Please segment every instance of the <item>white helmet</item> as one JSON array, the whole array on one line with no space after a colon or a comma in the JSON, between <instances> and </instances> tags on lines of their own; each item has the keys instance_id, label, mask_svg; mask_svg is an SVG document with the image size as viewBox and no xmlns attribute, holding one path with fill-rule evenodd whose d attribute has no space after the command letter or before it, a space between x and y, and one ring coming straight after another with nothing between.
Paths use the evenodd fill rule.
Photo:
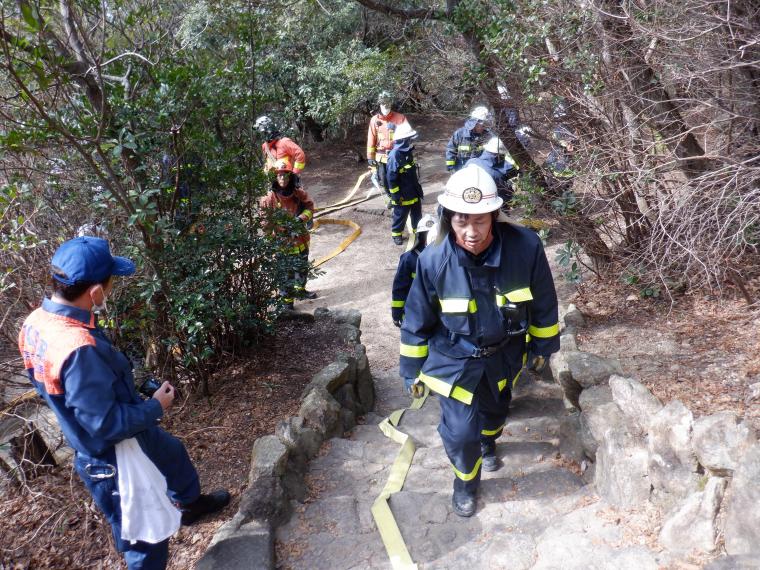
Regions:
<instances>
[{"instance_id":1,"label":"white helmet","mask_svg":"<svg viewBox=\"0 0 760 570\"><path fill-rule=\"evenodd\" d=\"M499 155L507 154L507 149L503 142L495 135L494 137L490 138L487 143L483 146L483 150Z\"/></svg>"},{"instance_id":2,"label":"white helmet","mask_svg":"<svg viewBox=\"0 0 760 570\"><path fill-rule=\"evenodd\" d=\"M478 106L473 109L470 115L470 118L486 123L491 121L491 114L486 106Z\"/></svg>"},{"instance_id":3,"label":"white helmet","mask_svg":"<svg viewBox=\"0 0 760 570\"><path fill-rule=\"evenodd\" d=\"M417 135L417 131L413 129L408 121L405 121L399 125L395 128L393 136L394 140L398 140L413 137Z\"/></svg>"},{"instance_id":4,"label":"white helmet","mask_svg":"<svg viewBox=\"0 0 760 570\"><path fill-rule=\"evenodd\" d=\"M438 202L445 208L454 212L466 214L481 214L496 211L502 206L503 200L498 196L496 184L491 176L482 167L472 164L454 173L447 182L443 193L438 196Z\"/></svg>"},{"instance_id":5,"label":"white helmet","mask_svg":"<svg viewBox=\"0 0 760 570\"><path fill-rule=\"evenodd\" d=\"M417 233L426 232L430 231L435 227L437 223L435 217L429 214L425 214L420 220L417 225L416 230Z\"/></svg>"}]
</instances>

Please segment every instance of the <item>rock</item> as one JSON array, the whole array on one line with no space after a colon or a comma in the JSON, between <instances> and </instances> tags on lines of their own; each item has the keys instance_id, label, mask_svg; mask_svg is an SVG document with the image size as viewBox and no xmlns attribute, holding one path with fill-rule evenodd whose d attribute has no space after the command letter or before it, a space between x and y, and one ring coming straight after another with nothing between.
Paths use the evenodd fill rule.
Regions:
<instances>
[{"instance_id":1,"label":"rock","mask_svg":"<svg viewBox=\"0 0 760 570\"><path fill-rule=\"evenodd\" d=\"M489 539L488 546L483 555L483 568L508 568L512 570L526 570L532 567L537 557L535 540L530 535L513 533L501 533Z\"/></svg>"},{"instance_id":2,"label":"rock","mask_svg":"<svg viewBox=\"0 0 760 570\"><path fill-rule=\"evenodd\" d=\"M696 457L691 446L691 437L693 422L693 414L679 401L675 400L671 402L654 415L650 423L647 438L647 446L649 453L649 465L648 470L650 481L653 487L653 498L662 505L668 507L697 490L698 479L697 470L698 466Z\"/></svg>"},{"instance_id":3,"label":"rock","mask_svg":"<svg viewBox=\"0 0 760 570\"><path fill-rule=\"evenodd\" d=\"M356 417L354 412L349 409L343 408L340 412L340 416L343 432L351 431L356 425Z\"/></svg>"},{"instance_id":4,"label":"rock","mask_svg":"<svg viewBox=\"0 0 760 570\"><path fill-rule=\"evenodd\" d=\"M358 404L360 405L362 413L367 413L374 409L375 401L375 390L374 381L371 374L369 362L366 353L365 347L361 344L356 346L357 370L357 378L356 391L358 398Z\"/></svg>"},{"instance_id":5,"label":"rock","mask_svg":"<svg viewBox=\"0 0 760 570\"><path fill-rule=\"evenodd\" d=\"M348 374L347 383L350 384L355 385L356 381L357 365L357 360L355 354L339 353L336 359L339 362L345 362L348 366Z\"/></svg>"},{"instance_id":6,"label":"rock","mask_svg":"<svg viewBox=\"0 0 760 570\"><path fill-rule=\"evenodd\" d=\"M597 451L596 458L595 484L598 494L615 506L623 508L631 508L642 505L649 499L650 484L647 472L648 454L642 442L633 437L627 427L613 427L606 431Z\"/></svg>"},{"instance_id":7,"label":"rock","mask_svg":"<svg viewBox=\"0 0 760 570\"><path fill-rule=\"evenodd\" d=\"M560 351L570 352L573 351L578 351L578 348L574 329L566 329L565 333L560 335Z\"/></svg>"},{"instance_id":8,"label":"rock","mask_svg":"<svg viewBox=\"0 0 760 570\"><path fill-rule=\"evenodd\" d=\"M215 533L209 548L201 559L195 565L195 570L231 570L250 569L263 570L274 569L274 546L273 533L268 524L253 522L238 526L231 524L234 520L224 525Z\"/></svg>"},{"instance_id":9,"label":"rock","mask_svg":"<svg viewBox=\"0 0 760 570\"><path fill-rule=\"evenodd\" d=\"M756 400L760 400L760 382L758 382L748 386L747 391L747 395L745 399L745 403L750 404L748 403L752 402Z\"/></svg>"},{"instance_id":10,"label":"rock","mask_svg":"<svg viewBox=\"0 0 760 570\"><path fill-rule=\"evenodd\" d=\"M327 438L333 437L341 435L342 429L340 422L340 405L324 388L316 387L311 390L302 403L299 414L304 420L304 425L315 430Z\"/></svg>"},{"instance_id":11,"label":"rock","mask_svg":"<svg viewBox=\"0 0 760 570\"><path fill-rule=\"evenodd\" d=\"M267 435L258 438L254 443L252 452L251 465L248 479L252 480L260 476L278 477L283 475L287 464L288 454L288 448L274 435Z\"/></svg>"},{"instance_id":12,"label":"rock","mask_svg":"<svg viewBox=\"0 0 760 570\"><path fill-rule=\"evenodd\" d=\"M662 403L642 384L631 378L614 375L609 378L609 384L612 392L613 400L626 415L643 433L647 432L651 419L662 407Z\"/></svg>"},{"instance_id":13,"label":"rock","mask_svg":"<svg viewBox=\"0 0 760 570\"><path fill-rule=\"evenodd\" d=\"M356 344L360 343L361 335L361 330L353 325L345 323L340 323L335 330L335 334L338 339L346 343L352 344Z\"/></svg>"},{"instance_id":14,"label":"rock","mask_svg":"<svg viewBox=\"0 0 760 570\"><path fill-rule=\"evenodd\" d=\"M348 324L359 329L361 326L361 321L362 317L361 312L355 309L329 309L321 307L314 310L314 317L321 319L328 318L339 324Z\"/></svg>"},{"instance_id":15,"label":"rock","mask_svg":"<svg viewBox=\"0 0 760 570\"><path fill-rule=\"evenodd\" d=\"M756 560L760 560L760 501L760 444L756 443L747 450L734 469L730 495L726 511L726 517L724 529L725 549L728 554L733 555L754 556Z\"/></svg>"},{"instance_id":16,"label":"rock","mask_svg":"<svg viewBox=\"0 0 760 570\"><path fill-rule=\"evenodd\" d=\"M566 327L581 327L585 326L585 318L583 314L578 310L574 304L569 304L567 308L567 312L564 316L564 322Z\"/></svg>"},{"instance_id":17,"label":"rock","mask_svg":"<svg viewBox=\"0 0 760 570\"><path fill-rule=\"evenodd\" d=\"M574 380L570 371L567 359L568 355L576 353L571 352L567 353L561 351L554 354L550 360L549 365L553 377L555 381L562 389L566 408L571 409L575 409L579 408L578 399L583 387L578 382Z\"/></svg>"},{"instance_id":18,"label":"rock","mask_svg":"<svg viewBox=\"0 0 760 570\"><path fill-rule=\"evenodd\" d=\"M282 484L285 492L288 498L298 501L300 503L304 503L308 496L309 490L306 484L302 473L301 473L296 470L288 470L282 478Z\"/></svg>"},{"instance_id":19,"label":"rock","mask_svg":"<svg viewBox=\"0 0 760 570\"><path fill-rule=\"evenodd\" d=\"M341 405L346 410L348 410L355 414L358 410L359 406L357 405L354 388L351 384L346 384L339 389L334 393L334 397Z\"/></svg>"},{"instance_id":20,"label":"rock","mask_svg":"<svg viewBox=\"0 0 760 570\"><path fill-rule=\"evenodd\" d=\"M728 476L735 470L745 450L756 442L756 437L746 423L741 422L738 416L731 412L722 412L695 420L693 430L692 445L700 464L715 475Z\"/></svg>"},{"instance_id":21,"label":"rock","mask_svg":"<svg viewBox=\"0 0 760 570\"><path fill-rule=\"evenodd\" d=\"M596 453L598 448L598 442L594 437L589 426L587 414L581 413L579 416L579 426L580 430L579 435L580 440L585 456L595 462Z\"/></svg>"},{"instance_id":22,"label":"rock","mask_svg":"<svg viewBox=\"0 0 760 570\"><path fill-rule=\"evenodd\" d=\"M759 566L757 556L750 555L748 556L735 556L724 556L716 559L708 563L704 566L703 570L758 570Z\"/></svg>"},{"instance_id":23,"label":"rock","mask_svg":"<svg viewBox=\"0 0 760 570\"><path fill-rule=\"evenodd\" d=\"M704 553L709 553L715 550L718 531L716 520L728 481L724 478L714 477L708 480L704 490L690 495L676 508L668 515L662 527L659 537L660 543L668 550L682 554L698 551Z\"/></svg>"},{"instance_id":24,"label":"rock","mask_svg":"<svg viewBox=\"0 0 760 570\"><path fill-rule=\"evenodd\" d=\"M304 397L317 386L326 390L330 393L334 393L342 386L348 382L350 370L349 364L345 362L332 362L326 366L316 374L305 388L301 396Z\"/></svg>"},{"instance_id":25,"label":"rock","mask_svg":"<svg viewBox=\"0 0 760 570\"><path fill-rule=\"evenodd\" d=\"M582 391L579 398L579 405L581 410L585 412L589 412L593 409L605 404L612 402L612 395L611 388L607 385L601 385L597 386L592 386Z\"/></svg>"},{"instance_id":26,"label":"rock","mask_svg":"<svg viewBox=\"0 0 760 570\"><path fill-rule=\"evenodd\" d=\"M606 383L610 376L614 374L621 374L622 370L618 361L601 357L590 353L582 352L571 352L566 355L567 364L572 378L584 388L595 385Z\"/></svg>"},{"instance_id":27,"label":"rock","mask_svg":"<svg viewBox=\"0 0 760 570\"><path fill-rule=\"evenodd\" d=\"M242 494L238 512L246 523L252 521L267 522L276 525L283 521L287 516L289 503L281 478L261 475L249 481L249 486Z\"/></svg>"},{"instance_id":28,"label":"rock","mask_svg":"<svg viewBox=\"0 0 760 570\"><path fill-rule=\"evenodd\" d=\"M303 456L308 459L316 456L322 443L323 439L322 435L317 431L313 429L305 427L303 418L299 416L295 416L282 421L278 425L276 429L276 434L280 441L289 448L291 456Z\"/></svg>"},{"instance_id":29,"label":"rock","mask_svg":"<svg viewBox=\"0 0 760 570\"><path fill-rule=\"evenodd\" d=\"M560 420L559 437L559 449L562 456L573 460L579 463L585 459L584 446L582 440L580 420L580 414L576 412L565 414Z\"/></svg>"},{"instance_id":30,"label":"rock","mask_svg":"<svg viewBox=\"0 0 760 570\"><path fill-rule=\"evenodd\" d=\"M606 404L602 404L581 413L581 423L585 425L595 442L597 447L601 444L607 432L611 429L623 426L627 428L628 424L624 415L618 406L613 401ZM593 453L596 454L596 448Z\"/></svg>"}]
</instances>

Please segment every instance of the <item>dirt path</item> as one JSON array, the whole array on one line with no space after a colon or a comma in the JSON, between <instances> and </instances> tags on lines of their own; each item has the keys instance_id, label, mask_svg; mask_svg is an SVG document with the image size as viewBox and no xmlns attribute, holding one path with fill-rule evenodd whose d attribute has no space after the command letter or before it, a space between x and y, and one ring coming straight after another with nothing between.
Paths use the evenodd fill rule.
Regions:
<instances>
[{"instance_id":1,"label":"dirt path","mask_svg":"<svg viewBox=\"0 0 760 570\"><path fill-rule=\"evenodd\" d=\"M390 504L414 560L423 568L453 568L457 567L526 569L615 568L637 570L662 567L661 555L647 545L648 533L642 530L652 526L645 513L626 513L628 520L599 500L575 467L559 459L560 417L565 413L557 386L534 378L517 389L511 418L498 449L505 467L485 476L476 516L463 520L451 511L450 500L453 476L436 430L439 415L437 399L431 397L420 412L406 414L400 428L413 436L418 448L403 491L392 497ZM378 198L339 215L362 224L362 235L346 252L324 265L325 273L308 284L321 295L317 300L300 303L297 308L310 311L319 306L358 308L363 314L362 330L378 391L377 409L349 440L330 440L325 453L311 463L310 476L314 499L298 507L290 522L278 531L278 562L281 568L306 569L390 568L390 564L369 510L382 488L398 446L383 437L375 425L392 410L407 406L410 400L401 394L398 372L398 330L391 324L389 307L391 283L401 249L391 243L389 216L383 216L383 203ZM457 123L427 123L411 121L421 134L417 149L425 192L424 212L434 212L435 197L446 177L442 154L445 139ZM336 185L333 176L324 175L308 188L321 203L342 197L349 184ZM316 258L338 244L345 232L324 228L313 237L312 252ZM364 166L342 168L345 177L362 173ZM322 155L311 167L322 172L319 162L328 158ZM561 287L560 296L571 292Z\"/></svg>"}]
</instances>

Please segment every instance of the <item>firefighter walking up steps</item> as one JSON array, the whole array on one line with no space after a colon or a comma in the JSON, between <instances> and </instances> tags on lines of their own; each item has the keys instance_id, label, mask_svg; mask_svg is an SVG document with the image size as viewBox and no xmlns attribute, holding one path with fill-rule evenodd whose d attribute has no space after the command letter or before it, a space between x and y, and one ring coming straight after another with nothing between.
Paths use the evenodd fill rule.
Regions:
<instances>
[{"instance_id":1,"label":"firefighter walking up steps","mask_svg":"<svg viewBox=\"0 0 760 570\"><path fill-rule=\"evenodd\" d=\"M392 217L391 234L394 244L403 245L402 233L408 217L411 217L411 227L416 228L422 216L422 204L423 192L418 177L418 167L413 155L413 140L417 137L417 133L411 126L407 120L395 129L393 150L389 153L387 165L387 179L391 203L393 207Z\"/></svg>"},{"instance_id":2,"label":"firefighter walking up steps","mask_svg":"<svg viewBox=\"0 0 760 570\"><path fill-rule=\"evenodd\" d=\"M392 290L391 314L394 325L400 328L403 317L405 301L416 273L416 266L419 255L428 243L432 243L437 235L437 224L435 219L431 214L426 214L417 225L414 243L411 249L403 253L400 257L396 273L393 281Z\"/></svg>"},{"instance_id":3,"label":"firefighter walking up steps","mask_svg":"<svg viewBox=\"0 0 760 570\"><path fill-rule=\"evenodd\" d=\"M438 238L419 255L416 274L405 305L405 313L401 328L400 371L406 390L416 397L421 396L423 383L439 395L441 415L438 431L454 471L452 504L455 513L465 517L474 515L481 468L490 471L498 469L501 464L496 454L496 441L504 427L513 386L527 362L533 370L542 371L550 355L559 349L558 305L552 276L540 239L533 231L499 220L501 201L492 178L479 166L469 166L452 175L438 200L442 208Z\"/></svg>"},{"instance_id":4,"label":"firefighter walking up steps","mask_svg":"<svg viewBox=\"0 0 760 570\"><path fill-rule=\"evenodd\" d=\"M367 138L367 161L370 168L376 170L379 184L390 199L389 187L386 176L388 156L393 147L393 136L395 127L406 121L406 117L392 109L393 103L393 98L390 93L384 91L379 94L378 99L380 111L370 119Z\"/></svg>"}]
</instances>

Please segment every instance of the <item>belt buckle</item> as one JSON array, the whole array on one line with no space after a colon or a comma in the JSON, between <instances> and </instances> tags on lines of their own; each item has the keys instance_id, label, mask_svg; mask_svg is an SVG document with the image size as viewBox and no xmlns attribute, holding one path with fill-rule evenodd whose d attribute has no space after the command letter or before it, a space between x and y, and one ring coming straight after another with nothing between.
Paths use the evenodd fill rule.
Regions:
<instances>
[{"instance_id":1,"label":"belt buckle","mask_svg":"<svg viewBox=\"0 0 760 570\"><path fill-rule=\"evenodd\" d=\"M111 464L100 465L96 465L89 463L83 468L88 477L93 480L102 480L115 477L116 472L116 467ZM90 469L97 468L110 469L110 472L100 473L92 473Z\"/></svg>"},{"instance_id":2,"label":"belt buckle","mask_svg":"<svg viewBox=\"0 0 760 570\"><path fill-rule=\"evenodd\" d=\"M481 358L488 355L487 349L483 347L476 347L473 351L472 357L475 358Z\"/></svg>"}]
</instances>

